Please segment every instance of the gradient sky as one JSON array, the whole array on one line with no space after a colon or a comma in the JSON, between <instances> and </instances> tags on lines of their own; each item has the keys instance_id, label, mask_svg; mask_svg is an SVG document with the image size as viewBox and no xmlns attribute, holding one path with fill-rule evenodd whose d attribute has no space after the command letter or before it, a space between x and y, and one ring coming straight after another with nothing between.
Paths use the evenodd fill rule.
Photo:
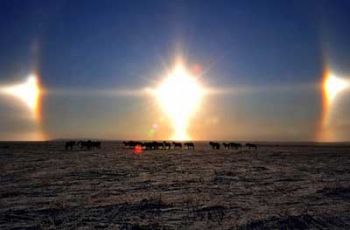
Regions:
<instances>
[{"instance_id":1,"label":"gradient sky","mask_svg":"<svg viewBox=\"0 0 350 230\"><path fill-rule=\"evenodd\" d=\"M168 139L173 131L171 124L152 98L143 94L107 93L142 89L155 86L175 64L177 58L181 56L190 71L196 64L203 71L200 82L208 88L222 89L224 93L206 96L199 110L190 122L189 133L193 139L204 140L214 139L223 140L314 141L320 130L322 103L321 83L325 65L350 80L350 1L344 0L274 1L223 1L103 1L37 1L5 0L0 2L0 85L12 84L25 80L27 75L35 71L39 74L41 84L46 92L41 99L41 120L33 120L26 108L15 99L0 96L0 140L13 140L69 138L144 139ZM326 141L350 141L350 93L340 95L332 112L332 129L335 138Z\"/></svg>"}]
</instances>

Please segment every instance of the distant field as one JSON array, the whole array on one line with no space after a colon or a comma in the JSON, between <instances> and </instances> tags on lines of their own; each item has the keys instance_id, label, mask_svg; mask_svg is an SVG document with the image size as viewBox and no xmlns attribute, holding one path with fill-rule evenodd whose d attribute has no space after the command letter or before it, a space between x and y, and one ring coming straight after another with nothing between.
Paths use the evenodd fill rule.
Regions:
<instances>
[{"instance_id":1,"label":"distant field","mask_svg":"<svg viewBox=\"0 0 350 230\"><path fill-rule=\"evenodd\" d=\"M64 151L64 142L34 142L30 143L2 142L0 146L0 229L203 229L350 229L350 148L346 145L330 145L267 143L255 150L246 149L238 150L211 150L206 143L196 143L196 150L163 150L145 151L139 156L124 148L121 142L102 142L102 150L84 151Z\"/></svg>"}]
</instances>

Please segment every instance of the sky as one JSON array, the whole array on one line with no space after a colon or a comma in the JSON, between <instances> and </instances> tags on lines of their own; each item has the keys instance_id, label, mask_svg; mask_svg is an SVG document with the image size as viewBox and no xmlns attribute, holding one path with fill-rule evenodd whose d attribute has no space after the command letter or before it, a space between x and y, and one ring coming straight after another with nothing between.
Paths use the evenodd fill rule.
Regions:
<instances>
[{"instance_id":1,"label":"sky","mask_svg":"<svg viewBox=\"0 0 350 230\"><path fill-rule=\"evenodd\" d=\"M41 93L35 114L17 98L10 95L0 94L0 140L45 140L65 138L93 138L114 140L131 139L171 139L174 132L174 123L155 98L147 94L145 89L155 89L175 67L178 59L204 88L215 92L204 95L199 106L189 117L187 130L189 139L198 140L314 141L350 141L350 93L346 89L330 104L325 102L322 84L326 70L350 82L350 13L350 1L344 0L276 1L272 0L260 1L203 1L132 1L63 1L42 1L0 0L0 88L26 81L28 75L35 73L40 83Z\"/></svg>"}]
</instances>

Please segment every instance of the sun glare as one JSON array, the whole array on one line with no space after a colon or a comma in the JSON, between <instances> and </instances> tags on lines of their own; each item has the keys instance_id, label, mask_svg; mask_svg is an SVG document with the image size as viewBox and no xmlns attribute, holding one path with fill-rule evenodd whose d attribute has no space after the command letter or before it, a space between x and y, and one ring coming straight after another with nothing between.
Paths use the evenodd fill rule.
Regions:
<instances>
[{"instance_id":1,"label":"sun glare","mask_svg":"<svg viewBox=\"0 0 350 230\"><path fill-rule=\"evenodd\" d=\"M190 139L190 135L186 132L190 124L190 120L198 109L199 106L204 94L204 91L198 82L196 78L192 76L180 65L178 65L173 72L168 75L160 84L155 91L155 95L157 100L164 111L171 121L172 121L175 132L172 139L179 140L186 140Z\"/></svg>"},{"instance_id":2,"label":"sun glare","mask_svg":"<svg viewBox=\"0 0 350 230\"><path fill-rule=\"evenodd\" d=\"M337 139L335 135L331 126L331 121L332 113L334 109L334 105L336 102L339 95L350 88L350 81L337 76L333 73L329 71L325 71L324 78L322 85L323 100L321 124L321 130L318 134L317 140L322 141L333 141Z\"/></svg>"},{"instance_id":3,"label":"sun glare","mask_svg":"<svg viewBox=\"0 0 350 230\"><path fill-rule=\"evenodd\" d=\"M11 95L21 100L31 111L35 113L37 110L39 103L39 98L41 93L38 81L38 78L33 74L28 77L28 79L23 83L12 86L5 87L1 90L6 94Z\"/></svg>"},{"instance_id":4,"label":"sun glare","mask_svg":"<svg viewBox=\"0 0 350 230\"><path fill-rule=\"evenodd\" d=\"M335 76L334 74L330 73L326 78L323 85L325 93L326 93L327 100L331 103L333 101L334 101L338 94L343 91L347 88L349 87L349 81L346 81L346 80Z\"/></svg>"}]
</instances>

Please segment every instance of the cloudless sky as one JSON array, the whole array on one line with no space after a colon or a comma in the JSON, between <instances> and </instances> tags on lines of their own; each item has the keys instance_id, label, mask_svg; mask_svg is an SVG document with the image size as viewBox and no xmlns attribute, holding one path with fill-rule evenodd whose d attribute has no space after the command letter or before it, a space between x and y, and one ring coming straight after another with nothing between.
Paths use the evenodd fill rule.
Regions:
<instances>
[{"instance_id":1,"label":"cloudless sky","mask_svg":"<svg viewBox=\"0 0 350 230\"><path fill-rule=\"evenodd\" d=\"M322 80L322 75L326 62L342 75L347 76L350 70L350 13L350 2L345 0L285 1L223 1L79 1L41 1L1 0L0 8L0 85L21 81L34 69L39 70L41 85L49 91L42 99L42 120L38 126L25 117L26 109L7 103L8 98L0 98L0 139L26 139L26 135L40 128L48 138L63 138L86 137L116 139L169 139L172 128L152 100L146 97L122 96L115 97L90 93L94 90L135 89L154 86L175 63L177 57L181 55L188 68L199 64L204 72L202 79L203 84L215 88L237 88L244 86L251 89L243 93L207 96L200 110L193 119L189 130L194 139L276 140L287 141L314 140L320 121L322 106L322 96L318 86ZM336 108L334 128L339 141L350 140L350 118L344 115L350 112L349 95L343 95ZM49 94L59 90L87 92L77 95L68 93ZM155 123L160 125L157 130L151 130Z\"/></svg>"}]
</instances>

